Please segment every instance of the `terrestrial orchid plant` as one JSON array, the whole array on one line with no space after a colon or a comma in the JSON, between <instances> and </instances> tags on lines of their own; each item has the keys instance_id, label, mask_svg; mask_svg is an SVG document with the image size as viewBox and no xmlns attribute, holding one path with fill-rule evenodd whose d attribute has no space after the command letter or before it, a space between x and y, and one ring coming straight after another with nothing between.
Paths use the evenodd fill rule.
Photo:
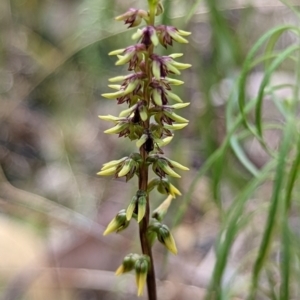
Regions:
<instances>
[{"instance_id":1,"label":"terrestrial orchid plant","mask_svg":"<svg viewBox=\"0 0 300 300\"><path fill-rule=\"evenodd\" d=\"M175 60L183 55L179 53L174 53L167 56L160 56L154 52L155 48L160 45L166 48L173 45L173 41L181 43L189 43L184 37L189 35L190 33L171 26L155 24L155 17L163 13L162 3L158 0L148 0L148 11L132 8L115 19L119 21L123 21L131 27L139 26L142 21L146 23L145 27L137 29L131 38L138 42L126 48L113 51L108 54L117 56L116 66L128 64L128 75L114 77L108 80L113 84L108 86L116 91L101 95L109 99L116 99L118 104L126 104L127 108L121 112L118 117L110 115L98 117L104 120L115 123L113 127L104 132L108 134L116 134L120 137L126 137L136 141L137 152L122 158L105 163L98 175L106 176L123 177L128 181L136 175L138 179L138 189L126 208L119 211L106 228L104 235L123 230L127 228L132 219L136 220L139 226L139 232L142 254L131 253L126 256L115 274L119 275L134 270L136 275L137 295L142 295L145 284L147 283L148 297L151 300L157 299L155 277L155 273L151 248L156 239L161 243L173 254L177 254L177 247L169 229L162 221L167 211L172 199L181 194L179 190L171 183L168 177L181 178L173 169L189 170L188 168L168 158L163 155L162 147L170 143L173 137L173 131L181 129L188 125L188 120L178 115L175 111L189 105L189 103L183 103L179 96L172 92L172 86L180 85L184 82L168 76L173 75L180 75L180 70L190 68L190 64L181 63ZM168 195L166 200L150 214L150 192L156 188L160 193ZM148 176L150 166L157 177L149 181Z\"/></svg>"}]
</instances>

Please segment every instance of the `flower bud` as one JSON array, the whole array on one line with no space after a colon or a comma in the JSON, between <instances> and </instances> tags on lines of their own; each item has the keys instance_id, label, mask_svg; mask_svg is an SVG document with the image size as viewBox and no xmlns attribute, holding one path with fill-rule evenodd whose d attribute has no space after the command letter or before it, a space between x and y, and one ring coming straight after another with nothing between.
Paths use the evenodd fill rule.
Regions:
<instances>
[{"instance_id":1,"label":"flower bud","mask_svg":"<svg viewBox=\"0 0 300 300\"><path fill-rule=\"evenodd\" d=\"M170 232L169 228L165 225L162 225L162 223L160 227L157 231L157 237L160 242L172 253L176 255L177 253L177 249L174 238Z\"/></svg>"},{"instance_id":2,"label":"flower bud","mask_svg":"<svg viewBox=\"0 0 300 300\"><path fill-rule=\"evenodd\" d=\"M139 198L135 195L132 199L129 205L126 210L126 217L128 221L131 220L133 214L135 210L137 201L138 199Z\"/></svg>"},{"instance_id":3,"label":"flower bud","mask_svg":"<svg viewBox=\"0 0 300 300\"><path fill-rule=\"evenodd\" d=\"M136 284L138 289L137 295L140 296L143 294L143 290L146 283L147 276L149 268L149 257L145 255L142 256L136 260L135 265L136 280Z\"/></svg>"},{"instance_id":4,"label":"flower bud","mask_svg":"<svg viewBox=\"0 0 300 300\"><path fill-rule=\"evenodd\" d=\"M146 196L140 196L138 199L138 211L137 222L139 223L144 217L146 212L147 198Z\"/></svg>"},{"instance_id":5,"label":"flower bud","mask_svg":"<svg viewBox=\"0 0 300 300\"><path fill-rule=\"evenodd\" d=\"M127 160L126 160L121 169L118 173L118 175L117 173L118 177L121 177L127 175L132 167L134 163L132 160L133 159L129 159Z\"/></svg>"},{"instance_id":6,"label":"flower bud","mask_svg":"<svg viewBox=\"0 0 300 300\"><path fill-rule=\"evenodd\" d=\"M121 266L116 270L115 275L119 276L120 275L124 273L129 272L134 269L136 260L139 259L140 255L133 253L131 253L124 257L124 258Z\"/></svg>"},{"instance_id":7,"label":"flower bud","mask_svg":"<svg viewBox=\"0 0 300 300\"><path fill-rule=\"evenodd\" d=\"M157 185L157 190L162 194L168 194L172 196L174 198L176 198L176 195L181 195L181 193L175 186L171 184L167 178L162 178L158 184Z\"/></svg>"},{"instance_id":8,"label":"flower bud","mask_svg":"<svg viewBox=\"0 0 300 300\"><path fill-rule=\"evenodd\" d=\"M171 196L170 194L162 203L162 204L153 211L152 216L154 218L158 220L158 221L162 221L162 220L166 214L173 198L172 194Z\"/></svg>"},{"instance_id":9,"label":"flower bud","mask_svg":"<svg viewBox=\"0 0 300 300\"><path fill-rule=\"evenodd\" d=\"M154 189L160 182L160 179L156 178L154 179L152 179L148 184L147 189L148 193Z\"/></svg>"},{"instance_id":10,"label":"flower bud","mask_svg":"<svg viewBox=\"0 0 300 300\"><path fill-rule=\"evenodd\" d=\"M157 16L161 15L164 11L164 10L163 6L161 2L159 2L156 7L156 11L155 15Z\"/></svg>"},{"instance_id":11,"label":"flower bud","mask_svg":"<svg viewBox=\"0 0 300 300\"><path fill-rule=\"evenodd\" d=\"M118 232L123 230L128 227L129 223L129 222L126 218L126 213L124 209L120 211L119 212L112 220L108 225L106 229L103 234L104 236L109 234L113 232Z\"/></svg>"},{"instance_id":12,"label":"flower bud","mask_svg":"<svg viewBox=\"0 0 300 300\"><path fill-rule=\"evenodd\" d=\"M127 220L129 220L133 217L132 216L136 209L137 209L137 221L138 223L142 220L145 215L147 202L147 192L146 192L142 190L138 190L136 194L132 199L126 211L126 216Z\"/></svg>"},{"instance_id":13,"label":"flower bud","mask_svg":"<svg viewBox=\"0 0 300 300\"><path fill-rule=\"evenodd\" d=\"M130 8L127 12L115 18L118 21L125 21L125 24L129 24L128 28L133 27L140 25L142 18L147 17L147 12L138 9Z\"/></svg>"}]
</instances>

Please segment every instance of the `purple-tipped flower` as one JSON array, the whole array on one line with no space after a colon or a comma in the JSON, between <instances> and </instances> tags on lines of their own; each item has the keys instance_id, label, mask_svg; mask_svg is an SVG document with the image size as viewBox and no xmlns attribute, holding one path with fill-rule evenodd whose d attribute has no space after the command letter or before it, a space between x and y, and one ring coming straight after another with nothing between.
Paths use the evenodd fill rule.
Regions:
<instances>
[{"instance_id":1,"label":"purple-tipped flower","mask_svg":"<svg viewBox=\"0 0 300 300\"><path fill-rule=\"evenodd\" d=\"M128 28L133 27L140 25L140 24L142 20L143 19L147 20L148 19L148 15L146 11L139 9L130 8L128 11L121 15L115 18L118 21L124 21L125 24L129 24Z\"/></svg>"},{"instance_id":2,"label":"purple-tipped flower","mask_svg":"<svg viewBox=\"0 0 300 300\"><path fill-rule=\"evenodd\" d=\"M142 88L143 82L144 77L145 79L145 74L141 72L139 72L126 77L121 86L121 90L123 90L123 94L122 96L117 98L118 104L120 104L126 102L132 104L132 98L136 95L141 96L139 93Z\"/></svg>"},{"instance_id":3,"label":"purple-tipped flower","mask_svg":"<svg viewBox=\"0 0 300 300\"><path fill-rule=\"evenodd\" d=\"M160 78L162 77L166 77L169 73L173 74L180 75L180 70L189 68L192 65L188 64L180 63L174 60L172 56L173 55L167 56L161 56L154 54L152 54L150 58L151 58L153 62L152 66L152 70L154 77L158 80L162 79Z\"/></svg>"},{"instance_id":4,"label":"purple-tipped flower","mask_svg":"<svg viewBox=\"0 0 300 300\"><path fill-rule=\"evenodd\" d=\"M155 46L157 46L159 44L159 40L154 26L148 26L140 30L138 30L132 37L133 39L137 39L142 41L140 42L145 45L147 50L149 47L149 46L153 44Z\"/></svg>"},{"instance_id":5,"label":"purple-tipped flower","mask_svg":"<svg viewBox=\"0 0 300 300\"><path fill-rule=\"evenodd\" d=\"M184 38L181 36L186 36L190 35L190 32L182 31L184 30L179 30L173 26L161 25L155 26L158 33L159 41L163 47L167 48L167 45L173 46L173 40L174 40L179 43L188 43L188 41Z\"/></svg>"},{"instance_id":6,"label":"purple-tipped flower","mask_svg":"<svg viewBox=\"0 0 300 300\"><path fill-rule=\"evenodd\" d=\"M123 65L127 63L129 63L128 71L136 70L140 65L143 59L143 53L145 53L146 49L145 45L143 44L137 44L128 47L125 49L121 49L110 52L109 55L118 55L119 60L116 63L116 65Z\"/></svg>"},{"instance_id":7,"label":"purple-tipped flower","mask_svg":"<svg viewBox=\"0 0 300 300\"><path fill-rule=\"evenodd\" d=\"M155 82L150 83L150 87L152 87L151 96L152 103L156 106L167 105L168 103L167 92L165 88Z\"/></svg>"}]
</instances>

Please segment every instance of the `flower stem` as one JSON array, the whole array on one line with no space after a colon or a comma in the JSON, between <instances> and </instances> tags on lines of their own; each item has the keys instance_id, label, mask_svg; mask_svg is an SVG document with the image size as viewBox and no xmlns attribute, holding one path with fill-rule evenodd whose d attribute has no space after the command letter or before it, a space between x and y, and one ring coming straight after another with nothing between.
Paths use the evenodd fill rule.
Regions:
<instances>
[{"instance_id":1,"label":"flower stem","mask_svg":"<svg viewBox=\"0 0 300 300\"><path fill-rule=\"evenodd\" d=\"M147 255L150 260L150 267L147 274L147 282L148 300L156 300L157 298L154 263L151 246L147 238L147 230L149 223L150 215L150 211L149 194L147 193L147 197L146 210L145 217L141 221L139 225L139 229L140 241L143 254ZM144 148L145 147L141 147L140 152L143 162L140 167L139 182L139 189L147 192L148 183L148 164L147 166L146 161L148 154ZM148 107L149 107L150 103L149 83L151 82L152 75L150 65L151 67L150 56L153 52L153 45L151 45L148 50L148 54L145 58L145 70L147 75L147 79L144 83L144 97ZM155 16L155 8L154 10L150 8L150 20L149 25L153 25ZM149 119L143 122L144 128L146 131L149 127Z\"/></svg>"},{"instance_id":2,"label":"flower stem","mask_svg":"<svg viewBox=\"0 0 300 300\"><path fill-rule=\"evenodd\" d=\"M141 221L139 227L140 242L143 254L147 255L150 260L150 267L147 276L147 280L148 300L156 300L157 298L156 292L155 271L154 266L151 246L147 238L147 229L149 224L150 212L149 194L147 193L147 197L146 210L145 217ZM142 146L140 149L140 154L144 162L141 164L139 176L139 189L147 192L148 181L148 166L146 162L148 155L145 149ZM149 105L150 99L148 88L148 82L145 82L144 87L145 91L144 92L145 99ZM147 129L149 128L149 119L144 124L144 128ZM146 65L149 66L149 62L147 60ZM148 67L145 68L148 69Z\"/></svg>"}]
</instances>

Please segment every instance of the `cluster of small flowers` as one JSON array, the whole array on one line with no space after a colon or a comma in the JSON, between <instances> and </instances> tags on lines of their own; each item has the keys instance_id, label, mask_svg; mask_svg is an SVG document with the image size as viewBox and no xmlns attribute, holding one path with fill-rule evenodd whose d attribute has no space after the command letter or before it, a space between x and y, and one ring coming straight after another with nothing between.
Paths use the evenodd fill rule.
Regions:
<instances>
[{"instance_id":1,"label":"cluster of small flowers","mask_svg":"<svg viewBox=\"0 0 300 300\"><path fill-rule=\"evenodd\" d=\"M112 51L108 55L116 55L118 59L116 65L128 64L128 70L134 72L128 75L111 78L109 87L117 91L101 95L109 99L116 99L118 104L127 103L128 108L122 111L118 117L110 115L98 117L104 120L113 122L114 126L104 132L108 134L116 134L120 137L127 137L132 140L136 140L136 145L140 152L104 164L98 175L121 177L125 177L127 182L136 175L140 177L140 170L142 165L152 166L152 170L158 177L150 181L146 190L139 189L130 202L126 210L121 210L106 228L104 235L114 232L118 232L126 228L133 217L139 222L145 217L148 194L156 187L160 193L170 195L154 212L148 226L147 235L151 246L156 238L173 253L177 253L175 242L167 226L160 223L168 208L172 198L182 194L169 180L166 176L181 178L173 169L174 167L183 170L189 170L186 167L164 156L161 148L169 143L173 137L172 131L182 129L188 124L188 120L176 114L174 110L186 107L190 103L183 103L179 96L171 91L171 85L182 85L182 81L167 77L172 74L179 75L181 70L188 68L192 65L178 62L174 59L181 57L180 53L171 54L167 56L159 56L153 52L154 47L160 44L166 48L173 45L173 41L184 43L189 42L183 37L191 34L171 26L161 25L155 26L149 12L139 9L131 9L115 19L123 21L131 27L139 26L144 19L147 26L139 30L131 37L139 42L124 49ZM116 275L135 269L138 289L138 296L142 294L149 266L149 257L145 255L131 254L124 258L122 265L117 270ZM157 1L155 9L156 16L163 12L163 6ZM170 104L171 99L178 103Z\"/></svg>"}]
</instances>

